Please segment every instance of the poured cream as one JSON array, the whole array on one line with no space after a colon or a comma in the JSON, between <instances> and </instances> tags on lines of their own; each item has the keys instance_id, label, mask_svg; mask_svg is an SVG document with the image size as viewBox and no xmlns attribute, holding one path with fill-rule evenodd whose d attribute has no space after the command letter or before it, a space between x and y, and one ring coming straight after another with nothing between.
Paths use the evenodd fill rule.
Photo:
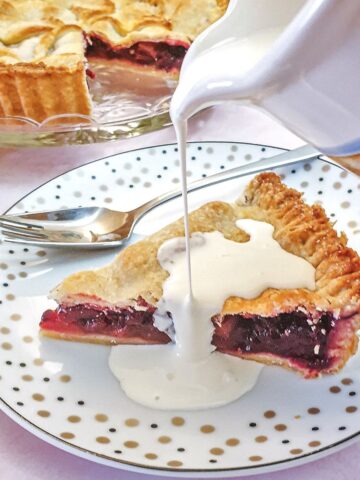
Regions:
<instances>
[{"instance_id":1,"label":"poured cream","mask_svg":"<svg viewBox=\"0 0 360 480\"><path fill-rule=\"evenodd\" d=\"M207 106L231 99L247 100L242 94L252 68L262 59L284 28L266 28L246 36L239 34L238 23L227 17L229 29L225 28L216 35L214 29L203 33L201 42L208 47L202 49L194 44L186 58L181 73L179 85L172 99L170 112L176 131L180 153L184 210L185 237L168 240L158 250L158 259L163 269L170 273L163 286L163 293L155 317L155 325L170 335L175 343L159 346L120 346L112 348L109 363L111 370L118 379L128 397L145 406L163 409L197 409L224 405L240 397L254 386L261 370L261 365L216 352L211 342L214 329L211 318L220 312L226 299L233 296L249 299L255 298L268 288L285 289L304 288L315 289L315 272L313 267L303 259L287 252L273 239L273 228L270 224L247 219L238 220L236 225L250 235L250 241L239 243L228 240L219 232L189 234L186 174L186 140L187 118ZM233 3L233 15L243 15L240 4ZM292 0L292 8L301 5L301 0Z\"/></svg>"},{"instance_id":2,"label":"poured cream","mask_svg":"<svg viewBox=\"0 0 360 480\"><path fill-rule=\"evenodd\" d=\"M239 243L225 239L220 232L194 233L190 239L191 253L192 296L189 291L188 274L188 258L186 254L185 238L177 238L166 241L158 250L158 260L169 275L163 286L163 296L159 303L157 315L167 318L167 312L171 312L175 333L175 344L163 346L113 346L110 357L110 367L127 395L137 402L149 407L165 409L188 409L214 407L233 401L253 387L262 367L258 364L215 352L211 341L214 329L211 318L220 312L226 299L231 296L254 299L269 287L280 289L291 288L315 288L315 270L307 261L283 250L273 238L273 227L269 224L248 219L237 220L236 225L250 235L249 242Z\"/></svg>"}]
</instances>

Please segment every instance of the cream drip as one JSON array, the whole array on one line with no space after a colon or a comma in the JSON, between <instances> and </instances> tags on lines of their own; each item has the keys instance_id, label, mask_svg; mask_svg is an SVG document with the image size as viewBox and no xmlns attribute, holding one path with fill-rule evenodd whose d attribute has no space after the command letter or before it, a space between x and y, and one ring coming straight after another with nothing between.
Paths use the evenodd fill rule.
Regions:
<instances>
[{"instance_id":1,"label":"cream drip","mask_svg":"<svg viewBox=\"0 0 360 480\"><path fill-rule=\"evenodd\" d=\"M261 368L258 364L215 352L211 342L214 327L210 319L220 312L226 299L235 296L249 299L255 298L268 288L286 289L301 288L315 289L315 272L313 267L303 259L287 252L272 238L273 227L266 223L242 219L236 225L250 234L250 241L239 243L225 239L220 232L204 233L194 233L190 240L189 227L186 176L186 139L187 119L197 111L225 100L236 99L247 100L241 94L249 72L263 57L285 27L264 29L248 35L239 35L237 21L231 23L229 15L227 22L232 28L225 28L216 36L213 28L201 35L200 48L195 48L195 43L185 59L180 78L180 82L171 102L171 115L177 134L181 164L184 211L185 238L175 238L164 243L159 249L158 259L162 267L170 273L163 287L163 294L156 313L155 325L169 334L175 340L173 344L162 346L120 346L112 348L109 363L111 369L120 382L126 394L135 401L149 407L164 409L193 409L220 406L235 400L255 386ZM233 8L232 13L237 15L241 13L240 5ZM301 5L302 1L295 1L292 6ZM211 45L213 37L219 40ZM169 319L168 311L172 317L172 323ZM201 45L210 47L201 49Z\"/></svg>"},{"instance_id":2,"label":"cream drip","mask_svg":"<svg viewBox=\"0 0 360 480\"><path fill-rule=\"evenodd\" d=\"M315 270L307 261L282 249L273 236L273 226L266 223L242 218L235 224L251 235L248 242L240 243L225 239L220 232L194 233L191 237L192 297L189 292L188 273L188 259L185 238L176 238L166 241L158 250L158 259L163 269L170 273L163 286L163 295L158 306L158 315L166 316L167 311L171 313L175 331L175 344L161 346L113 346L110 357L110 367L128 396L137 402L149 407L165 409L189 409L213 407L225 404L238 398L253 387L261 370L260 365L216 352L211 342L214 328L210 318L220 312L227 297L255 298L269 287L280 289L291 288L315 289Z\"/></svg>"}]
</instances>

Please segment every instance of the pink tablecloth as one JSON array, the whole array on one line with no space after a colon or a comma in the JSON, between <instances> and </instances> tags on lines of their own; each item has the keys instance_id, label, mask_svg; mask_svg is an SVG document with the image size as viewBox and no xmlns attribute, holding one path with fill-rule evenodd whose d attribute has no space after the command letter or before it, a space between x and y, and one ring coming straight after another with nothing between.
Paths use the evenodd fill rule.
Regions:
<instances>
[{"instance_id":1,"label":"pink tablecloth","mask_svg":"<svg viewBox=\"0 0 360 480\"><path fill-rule=\"evenodd\" d=\"M47 180L76 166L107 155L144 146L151 146L175 141L173 129L166 130L130 140L90 146L37 149L18 149L0 150L0 211L4 211L22 196ZM99 480L127 479L132 480L146 480L147 476L125 472L102 466L80 459L55 448L36 438L0 413L0 480L7 480ZM293 148L302 144L300 140L268 118L256 111L233 105L229 105L203 114L191 122L189 140L222 140L252 142ZM316 478L330 480L358 480L360 472L360 443L357 443L340 452L310 464L285 471L252 477L259 480L302 480L306 478Z\"/></svg>"}]
</instances>

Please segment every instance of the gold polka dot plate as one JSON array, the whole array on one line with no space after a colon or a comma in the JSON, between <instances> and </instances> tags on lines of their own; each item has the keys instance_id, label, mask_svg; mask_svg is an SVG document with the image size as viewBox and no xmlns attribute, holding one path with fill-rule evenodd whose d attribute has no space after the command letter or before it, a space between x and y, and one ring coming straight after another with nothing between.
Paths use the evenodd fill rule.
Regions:
<instances>
[{"instance_id":1,"label":"gold polka dot plate","mask_svg":"<svg viewBox=\"0 0 360 480\"><path fill-rule=\"evenodd\" d=\"M25 428L49 443L81 457L115 467L147 473L189 477L219 477L246 475L290 467L319 458L355 441L359 434L360 416L360 356L355 356L340 374L316 380L305 380L293 373L274 367L265 367L255 388L237 401L224 407L199 411L158 411L142 407L127 399L108 367L109 347L63 342L39 337L38 325L42 311L54 305L47 297L48 291L72 271L104 265L113 258L115 251L77 252L50 250L6 244L0 246L0 404L5 413ZM12 213L35 210L91 205L105 205L115 209L132 208L156 195L179 185L179 160L177 147L172 144L120 154L94 162L69 172L45 184L24 198L11 209ZM360 250L360 179L320 160L278 170L286 183L304 192L306 201L322 203L339 230L346 232L351 246ZM278 153L279 149L267 146L235 143L207 142L190 144L188 148L188 179L194 180L222 170ZM178 198L152 211L139 222L135 231L135 239L153 232L181 215L181 199ZM249 179L232 180L189 195L190 207L194 208L211 199L230 201L236 198Z\"/></svg>"}]
</instances>

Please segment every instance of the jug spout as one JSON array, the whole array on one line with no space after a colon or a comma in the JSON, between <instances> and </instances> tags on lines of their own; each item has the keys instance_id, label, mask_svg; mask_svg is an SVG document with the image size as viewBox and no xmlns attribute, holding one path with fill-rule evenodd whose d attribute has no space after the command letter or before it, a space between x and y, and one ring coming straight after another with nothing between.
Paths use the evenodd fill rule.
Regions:
<instances>
[{"instance_id":1,"label":"jug spout","mask_svg":"<svg viewBox=\"0 0 360 480\"><path fill-rule=\"evenodd\" d=\"M176 120L186 120L198 112L206 108L220 104L224 102L234 100L232 91L234 86L232 80L220 80L204 86L203 82L195 83L193 85L187 84L182 86L176 90L171 101L170 112L174 124ZM252 96L256 91L251 84L244 82L242 88L237 87L237 99L241 99L246 103L251 103ZM201 102L198 101L199 97L201 97Z\"/></svg>"},{"instance_id":2,"label":"jug spout","mask_svg":"<svg viewBox=\"0 0 360 480\"><path fill-rule=\"evenodd\" d=\"M254 101L253 98L259 90L259 86L256 80L256 72L253 67L257 64L271 47L284 29L304 4L304 0L232 0L225 15L198 37L190 48L185 58L181 71L179 83L172 100L171 107L172 118L187 118L206 107L230 100Z\"/></svg>"},{"instance_id":3,"label":"jug spout","mask_svg":"<svg viewBox=\"0 0 360 480\"><path fill-rule=\"evenodd\" d=\"M360 81L360 56L357 51L360 44L360 2L352 0L311 0L306 2L299 0L232 0L226 15L207 30L194 42L185 59L178 87L174 95L171 107L171 117L185 119L205 107L229 100L238 100L251 103L269 113L293 132L326 154L339 157L360 154L360 96L358 92Z\"/></svg>"}]
</instances>

